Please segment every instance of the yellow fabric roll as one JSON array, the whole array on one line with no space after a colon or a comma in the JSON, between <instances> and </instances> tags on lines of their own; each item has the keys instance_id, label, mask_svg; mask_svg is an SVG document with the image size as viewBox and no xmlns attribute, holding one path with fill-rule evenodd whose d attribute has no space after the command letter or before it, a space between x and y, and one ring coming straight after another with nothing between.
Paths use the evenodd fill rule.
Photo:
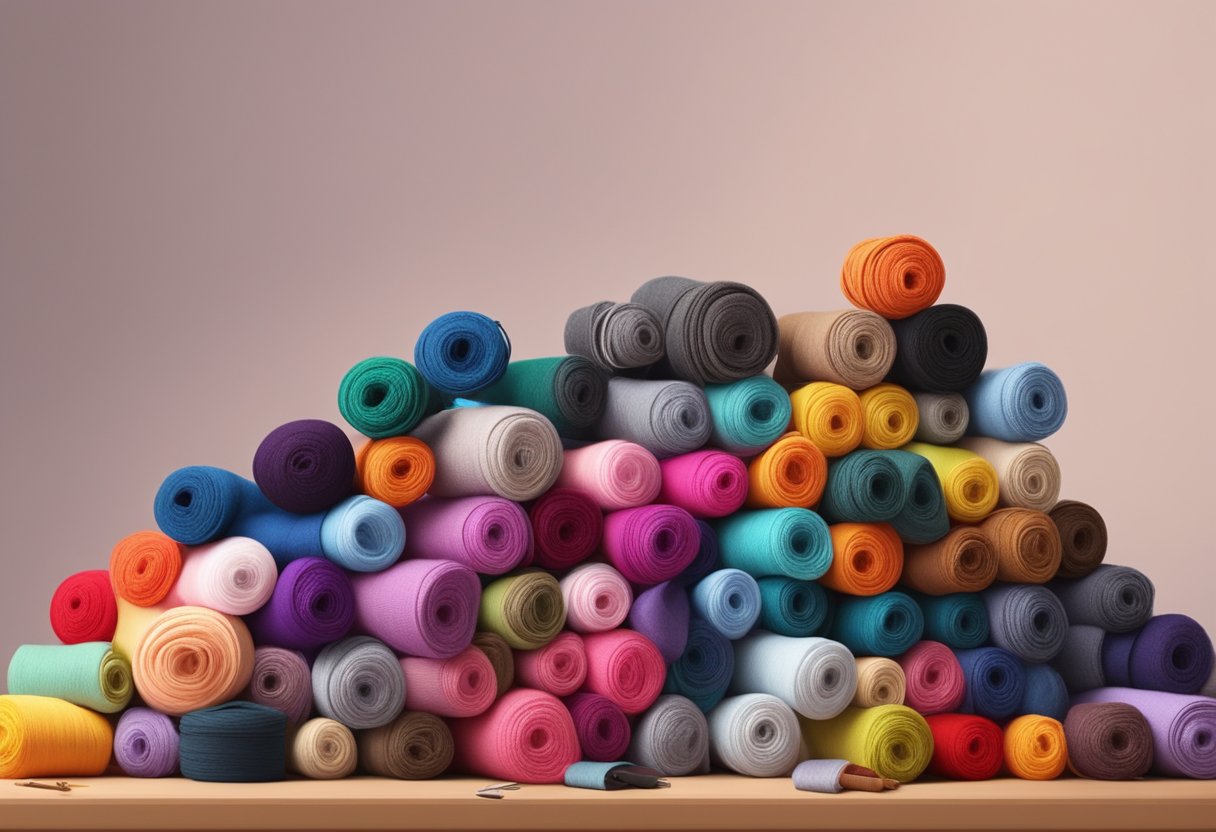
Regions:
<instances>
[{"instance_id":1,"label":"yellow fabric roll","mask_svg":"<svg viewBox=\"0 0 1216 832\"><path fill-rule=\"evenodd\" d=\"M861 401L854 391L841 385L828 382L814 382L794 390L790 395L792 410L792 421L795 429L812 442L828 457L842 456L857 448L862 441L863 421Z\"/></svg>"},{"instance_id":2,"label":"yellow fabric roll","mask_svg":"<svg viewBox=\"0 0 1216 832\"><path fill-rule=\"evenodd\" d=\"M1038 715L1024 715L1013 720L1005 727L1004 742L1005 765L1012 774L1022 779L1047 780L1056 778L1065 770L1068 758L1064 729L1060 722L1050 717Z\"/></svg>"},{"instance_id":3,"label":"yellow fabric roll","mask_svg":"<svg viewBox=\"0 0 1216 832\"><path fill-rule=\"evenodd\" d=\"M880 384L861 392L859 398L862 408L863 428L862 445L869 449L888 450L900 448L913 439L919 426L919 410L915 399L906 389L894 384Z\"/></svg>"},{"instance_id":4,"label":"yellow fabric roll","mask_svg":"<svg viewBox=\"0 0 1216 832\"><path fill-rule=\"evenodd\" d=\"M0 695L0 778L95 776L103 774L110 761L114 731L106 718L92 711L57 698L23 695Z\"/></svg>"},{"instance_id":5,"label":"yellow fabric roll","mask_svg":"<svg viewBox=\"0 0 1216 832\"><path fill-rule=\"evenodd\" d=\"M843 759L872 769L880 775L906 783L916 779L930 763L933 752L933 735L923 716L905 705L892 704L869 708L849 707L833 719L813 720L800 717L803 736L812 759Z\"/></svg>"},{"instance_id":6,"label":"yellow fabric roll","mask_svg":"<svg viewBox=\"0 0 1216 832\"><path fill-rule=\"evenodd\" d=\"M131 662L134 658L137 647L144 634L158 616L172 608L167 604L158 604L146 607L136 605L120 597L116 598L118 614L116 629L112 642L112 648L119 655Z\"/></svg>"},{"instance_id":7,"label":"yellow fabric roll","mask_svg":"<svg viewBox=\"0 0 1216 832\"><path fill-rule=\"evenodd\" d=\"M906 690L906 680L903 668L891 658L869 656L856 658L857 686L851 705L866 708L892 704L903 704Z\"/></svg>"},{"instance_id":8,"label":"yellow fabric roll","mask_svg":"<svg viewBox=\"0 0 1216 832\"><path fill-rule=\"evenodd\" d=\"M997 473L990 463L975 453L959 448L933 445L919 442L914 442L904 446L904 450L918 454L929 460L941 480L950 518L957 522L979 522L994 510L999 498L999 482Z\"/></svg>"}]
</instances>

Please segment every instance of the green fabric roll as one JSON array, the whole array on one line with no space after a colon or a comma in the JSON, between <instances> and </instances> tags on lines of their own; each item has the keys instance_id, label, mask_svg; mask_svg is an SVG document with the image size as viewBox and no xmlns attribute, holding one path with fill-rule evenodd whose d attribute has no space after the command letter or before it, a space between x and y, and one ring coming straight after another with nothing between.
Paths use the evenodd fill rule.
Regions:
<instances>
[{"instance_id":1,"label":"green fabric roll","mask_svg":"<svg viewBox=\"0 0 1216 832\"><path fill-rule=\"evenodd\" d=\"M802 508L769 508L739 512L716 521L713 525L717 533L720 565L741 570L755 577L780 575L802 580L814 580L826 573L832 562L832 542L828 526L820 516L811 510Z\"/></svg>"},{"instance_id":2,"label":"green fabric roll","mask_svg":"<svg viewBox=\"0 0 1216 832\"><path fill-rule=\"evenodd\" d=\"M905 783L915 780L928 766L933 754L933 737L927 722L919 713L904 705L890 704L869 708L850 707L834 718L825 720L810 720L800 717L803 737L813 759L843 759L872 769L881 776Z\"/></svg>"},{"instance_id":3,"label":"green fabric roll","mask_svg":"<svg viewBox=\"0 0 1216 832\"><path fill-rule=\"evenodd\" d=\"M512 361L500 380L470 398L482 403L520 406L539 412L551 422L561 436L573 438L585 437L603 412L607 394L607 375L586 358L572 355Z\"/></svg>"},{"instance_id":4,"label":"green fabric roll","mask_svg":"<svg viewBox=\"0 0 1216 832\"><path fill-rule=\"evenodd\" d=\"M340 385L338 393L338 407L345 420L359 432L371 438L384 438L406 434L418 424L424 416L439 409L441 402L415 367L407 361L392 357L372 357L359 362L346 373Z\"/></svg>"},{"instance_id":5,"label":"green fabric roll","mask_svg":"<svg viewBox=\"0 0 1216 832\"><path fill-rule=\"evenodd\" d=\"M15 652L9 665L7 681L9 694L35 695L58 698L103 713L116 713L124 709L133 695L132 671L129 662L114 652L109 642L87 642L71 645L22 645Z\"/></svg>"},{"instance_id":6,"label":"green fabric roll","mask_svg":"<svg viewBox=\"0 0 1216 832\"><path fill-rule=\"evenodd\" d=\"M545 646L560 632L565 622L566 614L560 583L547 572L529 571L500 578L489 583L483 589L478 619L478 630L496 633L515 649L532 650Z\"/></svg>"}]
</instances>

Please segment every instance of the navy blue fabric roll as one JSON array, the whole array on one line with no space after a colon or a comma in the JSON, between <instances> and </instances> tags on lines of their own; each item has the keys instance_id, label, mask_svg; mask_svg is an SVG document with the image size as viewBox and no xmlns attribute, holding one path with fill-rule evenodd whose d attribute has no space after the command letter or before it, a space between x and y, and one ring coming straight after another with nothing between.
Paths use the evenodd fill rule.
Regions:
<instances>
[{"instance_id":1,"label":"navy blue fabric roll","mask_svg":"<svg viewBox=\"0 0 1216 832\"><path fill-rule=\"evenodd\" d=\"M273 708L249 702L236 701L184 714L180 722L180 768L183 776L194 780L212 782L265 782L281 780L286 776L286 736L288 721L286 714Z\"/></svg>"},{"instance_id":2,"label":"navy blue fabric roll","mask_svg":"<svg viewBox=\"0 0 1216 832\"><path fill-rule=\"evenodd\" d=\"M761 597L761 610L758 627L789 637L808 637L816 634L824 625L828 615L829 601L827 592L820 584L781 576L770 576L757 579Z\"/></svg>"},{"instance_id":3,"label":"navy blue fabric roll","mask_svg":"<svg viewBox=\"0 0 1216 832\"><path fill-rule=\"evenodd\" d=\"M976 593L956 593L940 596L931 596L920 593L909 593L921 608L925 623L924 639L938 641L956 650L976 648L986 643L989 636L989 626L987 609L982 596Z\"/></svg>"},{"instance_id":4,"label":"navy blue fabric roll","mask_svg":"<svg viewBox=\"0 0 1216 832\"><path fill-rule=\"evenodd\" d=\"M985 436L1011 442L1037 442L1055 433L1064 423L1067 413L1067 400L1064 387L1057 375L1042 363L1028 362L1011 367L984 371L976 382L964 392L970 414L967 435Z\"/></svg>"},{"instance_id":5,"label":"navy blue fabric roll","mask_svg":"<svg viewBox=\"0 0 1216 832\"><path fill-rule=\"evenodd\" d=\"M817 511L830 523L849 522L884 522L893 520L904 510L906 499L905 482L900 470L885 451L858 450L830 462L827 484Z\"/></svg>"},{"instance_id":6,"label":"navy blue fabric roll","mask_svg":"<svg viewBox=\"0 0 1216 832\"><path fill-rule=\"evenodd\" d=\"M1050 717L1063 722L1069 708L1069 692L1060 674L1048 664L1026 664L1025 669L1026 686L1018 714L1035 714Z\"/></svg>"},{"instance_id":7,"label":"navy blue fabric roll","mask_svg":"<svg viewBox=\"0 0 1216 832\"><path fill-rule=\"evenodd\" d=\"M1176 614L1153 616L1140 630L1122 634L1107 633L1102 646L1102 663L1106 686L1165 691L1184 694L1197 694L1211 675L1213 668L1213 645L1202 626L1188 616Z\"/></svg>"},{"instance_id":8,"label":"navy blue fabric roll","mask_svg":"<svg viewBox=\"0 0 1216 832\"><path fill-rule=\"evenodd\" d=\"M415 344L414 364L431 387L451 397L466 396L477 392L497 382L506 372L511 353L510 342L499 323L478 312L458 311L441 315L425 327Z\"/></svg>"},{"instance_id":9,"label":"navy blue fabric roll","mask_svg":"<svg viewBox=\"0 0 1216 832\"><path fill-rule=\"evenodd\" d=\"M966 682L966 692L960 712L977 714L996 721L1002 721L1017 714L1025 697L1027 682L1023 664L1015 655L999 647L983 647L975 649L956 651Z\"/></svg>"},{"instance_id":10,"label":"navy blue fabric roll","mask_svg":"<svg viewBox=\"0 0 1216 832\"><path fill-rule=\"evenodd\" d=\"M905 451L894 450L882 452L895 466L901 477L905 493L905 501L899 513L889 522L906 544L926 544L940 539L950 531L950 521L942 485L932 463L923 456Z\"/></svg>"},{"instance_id":11,"label":"navy blue fabric roll","mask_svg":"<svg viewBox=\"0 0 1216 832\"><path fill-rule=\"evenodd\" d=\"M664 692L682 695L691 701L703 712L707 712L717 705L725 695L734 674L735 661L733 647L730 641L704 620L694 619L690 627L686 648L682 656L668 668Z\"/></svg>"},{"instance_id":12,"label":"navy blue fabric roll","mask_svg":"<svg viewBox=\"0 0 1216 832\"><path fill-rule=\"evenodd\" d=\"M706 521L698 518L697 523L700 533L700 543L697 555L691 564L674 580L685 586L691 586L719 568L719 549L716 530Z\"/></svg>"},{"instance_id":13,"label":"navy blue fabric roll","mask_svg":"<svg viewBox=\"0 0 1216 832\"><path fill-rule=\"evenodd\" d=\"M828 630L828 638L840 642L856 655L893 657L904 653L923 637L924 617L918 604L906 594L898 591L891 591L874 596L861 597L832 593L834 611L833 619Z\"/></svg>"}]
</instances>

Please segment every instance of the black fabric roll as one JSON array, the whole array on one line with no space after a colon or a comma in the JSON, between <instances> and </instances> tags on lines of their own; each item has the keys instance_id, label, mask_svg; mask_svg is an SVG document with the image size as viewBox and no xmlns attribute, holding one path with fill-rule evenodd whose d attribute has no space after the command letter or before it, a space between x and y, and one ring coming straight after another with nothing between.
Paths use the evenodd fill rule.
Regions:
<instances>
[{"instance_id":1,"label":"black fabric roll","mask_svg":"<svg viewBox=\"0 0 1216 832\"><path fill-rule=\"evenodd\" d=\"M985 328L977 315L968 308L953 303L933 306L907 318L889 321L896 335L897 346L895 359L887 380L920 392L941 393L958 392L967 388L979 377L987 358L988 346Z\"/></svg>"}]
</instances>

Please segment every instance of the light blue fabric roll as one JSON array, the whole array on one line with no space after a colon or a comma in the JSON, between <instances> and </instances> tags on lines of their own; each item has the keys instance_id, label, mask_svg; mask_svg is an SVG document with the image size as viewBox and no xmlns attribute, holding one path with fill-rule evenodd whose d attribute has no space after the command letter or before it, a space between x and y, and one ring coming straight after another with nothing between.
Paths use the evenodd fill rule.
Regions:
<instances>
[{"instance_id":1,"label":"light blue fabric roll","mask_svg":"<svg viewBox=\"0 0 1216 832\"><path fill-rule=\"evenodd\" d=\"M804 580L814 580L825 574L832 562L832 541L828 525L818 514L808 509L789 507L740 511L715 522L719 553L719 562L724 566L742 570L755 577L778 575Z\"/></svg>"},{"instance_id":2,"label":"light blue fabric roll","mask_svg":"<svg viewBox=\"0 0 1216 832\"><path fill-rule=\"evenodd\" d=\"M1069 707L1069 692L1061 675L1051 666L1044 664L1026 664L1025 669L1025 690L1018 714L1035 714L1050 717L1063 722Z\"/></svg>"},{"instance_id":3,"label":"light blue fabric roll","mask_svg":"<svg viewBox=\"0 0 1216 832\"><path fill-rule=\"evenodd\" d=\"M750 631L759 617L761 600L758 585L753 577L738 569L727 568L714 571L694 586L691 595L692 608L697 615L709 623L725 637L732 640L740 638Z\"/></svg>"},{"instance_id":4,"label":"light blue fabric roll","mask_svg":"<svg viewBox=\"0 0 1216 832\"><path fill-rule=\"evenodd\" d=\"M791 414L790 398L784 388L769 376L761 375L731 383L706 385L705 392L709 405L712 424L710 444L740 456L749 456L760 452L785 433Z\"/></svg>"},{"instance_id":5,"label":"light blue fabric roll","mask_svg":"<svg viewBox=\"0 0 1216 832\"><path fill-rule=\"evenodd\" d=\"M1060 429L1067 417L1067 398L1063 384L1056 374L1041 363L1029 362L1002 369L988 370L964 393L969 411L968 435L990 437L1010 442L1035 442L1047 438Z\"/></svg>"},{"instance_id":6,"label":"light blue fabric roll","mask_svg":"<svg viewBox=\"0 0 1216 832\"><path fill-rule=\"evenodd\" d=\"M321 548L326 557L346 569L357 572L380 572L397 562L405 547L406 529L400 513L390 505L362 494L349 498L326 513L321 528Z\"/></svg>"}]
</instances>

